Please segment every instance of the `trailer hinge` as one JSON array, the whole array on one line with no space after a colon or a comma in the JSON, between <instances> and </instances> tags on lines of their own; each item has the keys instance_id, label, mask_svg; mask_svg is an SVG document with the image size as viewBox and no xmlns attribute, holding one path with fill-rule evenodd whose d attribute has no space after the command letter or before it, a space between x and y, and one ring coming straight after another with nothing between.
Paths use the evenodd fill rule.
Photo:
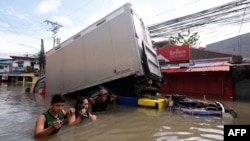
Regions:
<instances>
[{"instance_id":1,"label":"trailer hinge","mask_svg":"<svg viewBox=\"0 0 250 141\"><path fill-rule=\"evenodd\" d=\"M80 37L82 35L80 34L76 35L74 38L73 36L73 40L74 40Z\"/></svg>"},{"instance_id":2,"label":"trailer hinge","mask_svg":"<svg viewBox=\"0 0 250 141\"><path fill-rule=\"evenodd\" d=\"M105 19L101 21L96 24L96 26L98 26L104 23L105 22L107 21Z\"/></svg>"},{"instance_id":3,"label":"trailer hinge","mask_svg":"<svg viewBox=\"0 0 250 141\"><path fill-rule=\"evenodd\" d=\"M139 34L135 33L135 36L138 40L138 35Z\"/></svg>"},{"instance_id":4,"label":"trailer hinge","mask_svg":"<svg viewBox=\"0 0 250 141\"><path fill-rule=\"evenodd\" d=\"M132 9L130 11L133 16L134 14L134 13Z\"/></svg>"}]
</instances>

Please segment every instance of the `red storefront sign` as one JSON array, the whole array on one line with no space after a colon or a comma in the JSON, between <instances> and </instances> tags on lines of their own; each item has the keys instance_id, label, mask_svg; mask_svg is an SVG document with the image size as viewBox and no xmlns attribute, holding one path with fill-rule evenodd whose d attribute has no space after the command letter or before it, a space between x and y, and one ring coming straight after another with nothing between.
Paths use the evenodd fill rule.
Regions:
<instances>
[{"instance_id":1,"label":"red storefront sign","mask_svg":"<svg viewBox=\"0 0 250 141\"><path fill-rule=\"evenodd\" d=\"M162 48L156 50L157 54L157 57L160 62L189 62L190 52L189 47L188 45L184 45L182 46L174 46Z\"/></svg>"}]
</instances>

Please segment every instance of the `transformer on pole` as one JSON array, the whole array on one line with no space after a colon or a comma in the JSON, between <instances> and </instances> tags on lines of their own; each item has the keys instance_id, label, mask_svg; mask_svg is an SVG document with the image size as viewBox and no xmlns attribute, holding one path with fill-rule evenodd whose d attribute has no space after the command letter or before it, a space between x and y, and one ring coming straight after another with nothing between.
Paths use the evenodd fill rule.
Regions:
<instances>
[{"instance_id":1,"label":"transformer on pole","mask_svg":"<svg viewBox=\"0 0 250 141\"><path fill-rule=\"evenodd\" d=\"M47 20L43 21L47 23L47 24L51 24L52 28L51 27L50 31L53 32L53 49L55 47L56 37L56 33L58 32L59 28L64 27L56 22L54 22Z\"/></svg>"}]
</instances>

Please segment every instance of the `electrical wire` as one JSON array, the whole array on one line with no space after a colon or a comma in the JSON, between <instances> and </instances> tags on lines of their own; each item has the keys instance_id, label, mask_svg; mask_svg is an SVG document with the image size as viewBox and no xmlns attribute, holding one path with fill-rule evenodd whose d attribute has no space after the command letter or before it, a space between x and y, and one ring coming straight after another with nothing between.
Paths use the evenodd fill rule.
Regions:
<instances>
[{"instance_id":1,"label":"electrical wire","mask_svg":"<svg viewBox=\"0 0 250 141\"><path fill-rule=\"evenodd\" d=\"M250 12L248 12L250 0L238 0L231 2L224 5L205 10L204 10L200 12L185 16L166 21L156 24L148 26L149 31L152 39L159 38L164 38L172 36L178 33L184 32L188 30L196 31L209 32L210 28L217 24L218 27L233 26L241 26L245 23L250 23ZM220 31L219 29L214 29L213 32Z\"/></svg>"}]
</instances>

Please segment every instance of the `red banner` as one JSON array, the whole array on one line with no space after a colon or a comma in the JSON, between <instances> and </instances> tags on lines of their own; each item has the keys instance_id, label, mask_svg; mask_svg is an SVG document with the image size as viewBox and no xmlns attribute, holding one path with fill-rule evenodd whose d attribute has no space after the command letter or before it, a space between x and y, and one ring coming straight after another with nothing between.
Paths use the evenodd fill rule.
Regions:
<instances>
[{"instance_id":1,"label":"red banner","mask_svg":"<svg viewBox=\"0 0 250 141\"><path fill-rule=\"evenodd\" d=\"M160 62L189 62L190 52L189 47L188 45L184 45L182 46L173 46L161 48L156 50L157 54L157 57Z\"/></svg>"}]
</instances>

